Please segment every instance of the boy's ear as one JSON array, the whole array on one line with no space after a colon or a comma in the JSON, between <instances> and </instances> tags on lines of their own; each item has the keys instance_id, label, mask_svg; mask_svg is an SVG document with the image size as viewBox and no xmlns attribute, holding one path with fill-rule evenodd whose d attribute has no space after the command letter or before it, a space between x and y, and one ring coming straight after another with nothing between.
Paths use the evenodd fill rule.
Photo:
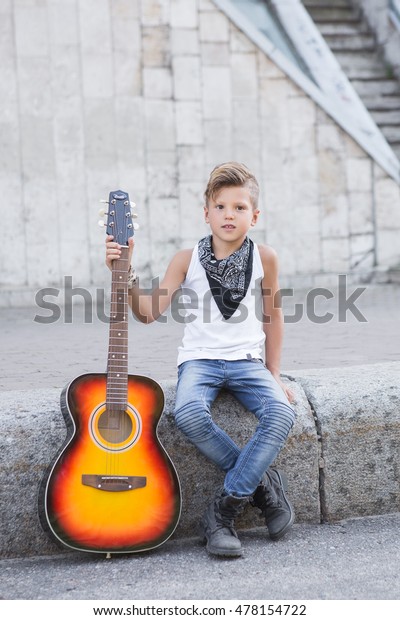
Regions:
<instances>
[{"instance_id":1,"label":"boy's ear","mask_svg":"<svg viewBox=\"0 0 400 620\"><path fill-rule=\"evenodd\" d=\"M204 210L205 222L208 223L209 223L208 214L209 210L207 206L208 205L204 205L203 210Z\"/></svg>"},{"instance_id":2,"label":"boy's ear","mask_svg":"<svg viewBox=\"0 0 400 620\"><path fill-rule=\"evenodd\" d=\"M254 226L256 223L260 214L260 210L258 209L253 211L253 215L252 219L251 226Z\"/></svg>"}]
</instances>

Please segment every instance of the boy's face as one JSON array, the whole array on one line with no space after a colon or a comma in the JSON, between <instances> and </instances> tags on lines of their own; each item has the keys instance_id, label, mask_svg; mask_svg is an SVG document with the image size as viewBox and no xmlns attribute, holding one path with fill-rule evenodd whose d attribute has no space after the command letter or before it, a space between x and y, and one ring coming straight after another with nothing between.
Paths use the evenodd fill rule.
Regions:
<instances>
[{"instance_id":1,"label":"boy's face","mask_svg":"<svg viewBox=\"0 0 400 620\"><path fill-rule=\"evenodd\" d=\"M205 215L205 221L210 224L213 236L216 236L222 240L235 242L244 238L247 234L249 229L256 224L259 214L259 210L254 209L250 197L250 193L247 187L233 186L228 186L221 189L217 195L210 199L208 205L204 207Z\"/></svg>"}]
</instances>

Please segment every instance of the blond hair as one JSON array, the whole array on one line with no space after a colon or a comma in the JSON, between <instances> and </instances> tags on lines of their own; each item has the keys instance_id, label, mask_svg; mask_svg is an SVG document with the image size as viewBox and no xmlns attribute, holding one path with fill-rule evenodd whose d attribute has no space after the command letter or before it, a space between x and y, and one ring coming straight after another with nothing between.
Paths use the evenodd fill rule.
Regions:
<instances>
[{"instance_id":1,"label":"blond hair","mask_svg":"<svg viewBox=\"0 0 400 620\"><path fill-rule=\"evenodd\" d=\"M233 162L229 162L218 165L214 168L210 175L206 190L204 196L207 207L209 200L214 198L224 187L234 186L243 187L247 187L249 190L251 202L254 210L258 208L259 186L256 178L244 164Z\"/></svg>"}]
</instances>

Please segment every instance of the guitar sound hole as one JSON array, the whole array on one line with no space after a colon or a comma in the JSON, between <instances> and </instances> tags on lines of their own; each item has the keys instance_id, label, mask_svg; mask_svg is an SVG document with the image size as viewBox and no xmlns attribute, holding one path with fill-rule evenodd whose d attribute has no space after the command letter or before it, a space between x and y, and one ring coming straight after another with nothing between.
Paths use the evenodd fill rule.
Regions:
<instances>
[{"instance_id":1,"label":"guitar sound hole","mask_svg":"<svg viewBox=\"0 0 400 620\"><path fill-rule=\"evenodd\" d=\"M98 429L102 439L109 443L119 444L127 440L132 432L132 420L126 411L121 410L119 411L110 411L106 410L99 416Z\"/></svg>"}]
</instances>

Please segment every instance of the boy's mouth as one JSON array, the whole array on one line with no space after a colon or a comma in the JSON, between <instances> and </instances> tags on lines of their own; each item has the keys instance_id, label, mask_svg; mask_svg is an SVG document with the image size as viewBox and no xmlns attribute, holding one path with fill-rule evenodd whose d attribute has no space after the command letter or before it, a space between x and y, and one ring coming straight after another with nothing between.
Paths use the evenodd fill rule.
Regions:
<instances>
[{"instance_id":1,"label":"boy's mouth","mask_svg":"<svg viewBox=\"0 0 400 620\"><path fill-rule=\"evenodd\" d=\"M228 225L223 225L222 228L227 229L234 229L235 227L235 226L231 224L226 224Z\"/></svg>"}]
</instances>

